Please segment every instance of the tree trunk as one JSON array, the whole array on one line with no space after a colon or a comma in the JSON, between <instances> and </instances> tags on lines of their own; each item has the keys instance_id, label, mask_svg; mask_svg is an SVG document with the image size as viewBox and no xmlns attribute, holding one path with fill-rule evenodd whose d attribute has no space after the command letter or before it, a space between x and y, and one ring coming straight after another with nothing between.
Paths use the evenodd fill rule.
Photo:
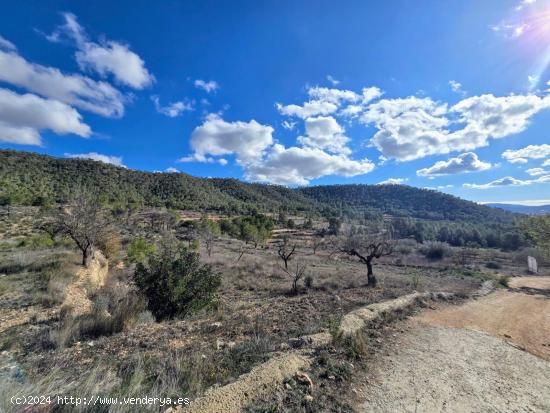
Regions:
<instances>
[{"instance_id":1,"label":"tree trunk","mask_svg":"<svg viewBox=\"0 0 550 413\"><path fill-rule=\"evenodd\" d=\"M88 247L89 248L82 249L82 265L86 267L87 267L89 263L90 253L90 248Z\"/></svg>"},{"instance_id":2,"label":"tree trunk","mask_svg":"<svg viewBox=\"0 0 550 413\"><path fill-rule=\"evenodd\" d=\"M373 273L373 269L371 261L372 261L372 258L368 258L366 263L368 271L367 274L367 286L371 287L375 287L377 282L376 278Z\"/></svg>"}]
</instances>

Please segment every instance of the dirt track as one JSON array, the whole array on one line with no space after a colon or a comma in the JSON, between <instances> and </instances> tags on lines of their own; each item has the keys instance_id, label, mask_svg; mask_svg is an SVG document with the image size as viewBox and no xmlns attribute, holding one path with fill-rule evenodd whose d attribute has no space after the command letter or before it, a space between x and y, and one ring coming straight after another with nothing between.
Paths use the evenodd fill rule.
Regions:
<instances>
[{"instance_id":1,"label":"dirt track","mask_svg":"<svg viewBox=\"0 0 550 413\"><path fill-rule=\"evenodd\" d=\"M490 295L460 306L440 306L435 310L427 310L407 322L406 331L393 345L388 354L373 366L375 374L366 387L366 398L360 411L374 412L550 412L550 361L550 329L550 277L526 277L513 279L508 290L499 290Z\"/></svg>"}]
</instances>

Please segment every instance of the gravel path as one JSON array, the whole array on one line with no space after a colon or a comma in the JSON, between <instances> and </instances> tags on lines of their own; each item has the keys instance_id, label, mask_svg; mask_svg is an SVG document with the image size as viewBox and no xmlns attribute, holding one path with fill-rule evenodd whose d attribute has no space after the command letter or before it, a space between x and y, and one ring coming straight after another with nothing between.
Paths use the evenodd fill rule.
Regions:
<instances>
[{"instance_id":1,"label":"gravel path","mask_svg":"<svg viewBox=\"0 0 550 413\"><path fill-rule=\"evenodd\" d=\"M513 280L510 291L501 291L457 307L447 307L426 312L406 322L406 331L397 338L386 355L379 359L372 367L374 374L365 389L366 396L360 411L371 412L550 412L550 362L520 349L514 341L536 354L550 343L545 341L550 330L546 325L550 316L549 298L545 293L548 282L547 277L538 280L520 279Z\"/></svg>"}]
</instances>

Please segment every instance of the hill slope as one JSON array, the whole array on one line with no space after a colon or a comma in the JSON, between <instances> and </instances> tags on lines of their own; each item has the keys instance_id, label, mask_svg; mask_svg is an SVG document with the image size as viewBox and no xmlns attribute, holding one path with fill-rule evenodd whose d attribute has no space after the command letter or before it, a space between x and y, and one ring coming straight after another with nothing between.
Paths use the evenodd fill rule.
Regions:
<instances>
[{"instance_id":1,"label":"hill slope","mask_svg":"<svg viewBox=\"0 0 550 413\"><path fill-rule=\"evenodd\" d=\"M373 212L429 220L464 221L475 223L513 223L514 214L467 201L439 192L398 185L344 185L322 186L294 189L273 185L245 183L235 179L214 179L198 178L182 173L154 173L132 170L89 160L77 159L62 159L26 152L2 150L0 154L0 197L6 202L28 205L39 204L44 201L61 202L69 198L74 189L80 186L92 189L109 203L122 205L133 202L154 206L163 206L202 211L213 211L223 213L245 213L250 211L277 212L283 209L291 213L298 212L325 216L345 214L363 217L366 212Z\"/></svg>"},{"instance_id":2,"label":"hill slope","mask_svg":"<svg viewBox=\"0 0 550 413\"><path fill-rule=\"evenodd\" d=\"M495 208L497 208L516 213L526 214L531 215L546 214L550 214L550 205L531 206L525 205L514 204L496 203L489 203L485 205Z\"/></svg>"}]
</instances>

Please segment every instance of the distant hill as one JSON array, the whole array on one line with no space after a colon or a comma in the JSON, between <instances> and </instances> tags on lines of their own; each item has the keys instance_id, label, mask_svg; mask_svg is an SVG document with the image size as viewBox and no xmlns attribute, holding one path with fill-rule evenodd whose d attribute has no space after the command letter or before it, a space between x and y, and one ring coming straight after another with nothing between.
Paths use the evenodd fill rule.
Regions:
<instances>
[{"instance_id":1,"label":"distant hill","mask_svg":"<svg viewBox=\"0 0 550 413\"><path fill-rule=\"evenodd\" d=\"M125 205L132 202L146 205L233 214L246 213L252 211L297 213L330 216L348 215L365 219L371 213L428 220L465 221L475 224L483 223L512 224L515 216L510 212L481 205L435 191L399 185L345 185L317 186L294 189L274 185L247 183L235 179L199 178L182 173L154 173L133 170L89 160L57 158L28 152L0 150L0 202L7 203L29 205L47 202L62 202L68 199L75 188L82 186L94 191L107 203Z\"/></svg>"},{"instance_id":2,"label":"distant hill","mask_svg":"<svg viewBox=\"0 0 550 413\"><path fill-rule=\"evenodd\" d=\"M497 203L489 203L485 205L495 208L497 208L512 212L517 213L532 215L546 214L550 214L550 205L531 206L515 204Z\"/></svg>"}]
</instances>

